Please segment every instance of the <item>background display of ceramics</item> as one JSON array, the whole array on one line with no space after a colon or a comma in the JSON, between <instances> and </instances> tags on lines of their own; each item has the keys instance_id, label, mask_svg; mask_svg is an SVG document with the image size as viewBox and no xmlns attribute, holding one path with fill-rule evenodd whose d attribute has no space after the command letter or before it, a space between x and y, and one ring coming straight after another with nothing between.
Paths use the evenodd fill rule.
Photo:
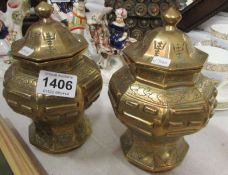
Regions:
<instances>
[{"instance_id":1,"label":"background display of ceramics","mask_svg":"<svg viewBox=\"0 0 228 175\"><path fill-rule=\"evenodd\" d=\"M186 34L191 38L191 42L192 40L193 45L195 45L199 43L204 43L206 41L208 44L208 41L211 42L211 34L209 32L198 30L194 30Z\"/></svg>"},{"instance_id":2,"label":"background display of ceramics","mask_svg":"<svg viewBox=\"0 0 228 175\"><path fill-rule=\"evenodd\" d=\"M125 62L121 55L113 55L110 60L110 64L107 68L103 69L101 69L102 79L103 77L103 82L104 84L108 84L111 77L113 73L114 73L119 69L125 64ZM93 59L97 64L99 60L101 56L102 55L98 54L94 46L93 45L92 39L88 39L90 38L90 34L88 30L86 30L84 34L89 44L89 46L87 50L84 54L84 55L88 56L88 57Z\"/></svg>"},{"instance_id":3,"label":"background display of ceramics","mask_svg":"<svg viewBox=\"0 0 228 175\"><path fill-rule=\"evenodd\" d=\"M198 29L205 31L210 32L211 26L217 24L228 24L228 13L221 13L220 14L213 17L208 20L204 23L199 26ZM227 14L225 15L223 14Z\"/></svg>"},{"instance_id":4,"label":"background display of ceramics","mask_svg":"<svg viewBox=\"0 0 228 175\"><path fill-rule=\"evenodd\" d=\"M196 47L196 48L205 52L209 55L208 60L208 61L205 65L202 72L204 75L210 78L218 81L217 90L218 88L218 94L217 98L218 104L217 110L221 110L228 109L228 62L228 51L220 48L209 45L205 45L199 44Z\"/></svg>"}]
</instances>

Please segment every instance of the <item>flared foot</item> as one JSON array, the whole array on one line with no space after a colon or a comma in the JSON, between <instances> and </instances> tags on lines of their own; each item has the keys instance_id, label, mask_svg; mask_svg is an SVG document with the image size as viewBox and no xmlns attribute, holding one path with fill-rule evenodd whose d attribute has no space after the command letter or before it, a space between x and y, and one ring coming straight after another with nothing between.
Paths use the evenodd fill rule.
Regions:
<instances>
[{"instance_id":1,"label":"flared foot","mask_svg":"<svg viewBox=\"0 0 228 175\"><path fill-rule=\"evenodd\" d=\"M83 118L84 119L82 119L76 123L68 125L62 126L51 127L48 125L44 123L32 123L29 128L29 137L30 143L42 150L49 153L63 153L77 148L81 146L86 140L91 133L91 130L90 125L88 120Z\"/></svg>"},{"instance_id":2,"label":"flared foot","mask_svg":"<svg viewBox=\"0 0 228 175\"><path fill-rule=\"evenodd\" d=\"M184 158L189 148L188 144L185 141L183 137L179 138L165 138L149 137L141 135L133 134L129 129L121 138L121 145L124 153L128 160L135 165L144 170L152 172L160 172L167 171L174 168L180 164Z\"/></svg>"}]
</instances>

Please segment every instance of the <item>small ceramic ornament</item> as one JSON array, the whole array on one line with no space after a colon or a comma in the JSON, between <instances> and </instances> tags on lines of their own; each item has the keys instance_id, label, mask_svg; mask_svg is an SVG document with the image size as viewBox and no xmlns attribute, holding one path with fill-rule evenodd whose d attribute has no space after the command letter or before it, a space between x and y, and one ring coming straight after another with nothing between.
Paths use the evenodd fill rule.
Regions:
<instances>
[{"instance_id":1,"label":"small ceramic ornament","mask_svg":"<svg viewBox=\"0 0 228 175\"><path fill-rule=\"evenodd\" d=\"M67 14L67 13L71 13L73 9L73 5L76 1L75 0L71 0L68 2L57 2L53 0L50 0L50 2L53 6L53 4L57 5L60 12Z\"/></svg>"},{"instance_id":2,"label":"small ceramic ornament","mask_svg":"<svg viewBox=\"0 0 228 175\"><path fill-rule=\"evenodd\" d=\"M127 11L123 8L118 8L120 9L116 9L115 13L116 15L116 19L110 25L109 23L110 39L110 46L117 50L118 51L122 50L124 47L125 46L128 35L127 30L128 32L128 27L123 20L127 18Z\"/></svg>"},{"instance_id":3,"label":"small ceramic ornament","mask_svg":"<svg viewBox=\"0 0 228 175\"><path fill-rule=\"evenodd\" d=\"M86 26L86 21L85 8L85 4L84 0L78 0L78 2L76 2L73 4L73 8L72 12L68 21L69 21L68 28L69 26L69 30L73 33L81 34L84 35L84 30Z\"/></svg>"},{"instance_id":4,"label":"small ceramic ornament","mask_svg":"<svg viewBox=\"0 0 228 175\"><path fill-rule=\"evenodd\" d=\"M66 2L52 3L55 1L51 0L53 1L50 1L54 9L53 16L52 14L52 18L65 24L69 29L72 33L80 34L84 35L84 31L86 26L85 4L84 0L80 0L76 1L72 0L70 2Z\"/></svg>"},{"instance_id":5,"label":"small ceramic ornament","mask_svg":"<svg viewBox=\"0 0 228 175\"><path fill-rule=\"evenodd\" d=\"M52 16L53 19L57 21L61 22L67 26L68 26L68 15L72 13L73 7L74 2L75 4L75 0L70 0L70 2L55 2L54 0L50 0L49 3L53 6L54 10Z\"/></svg>"},{"instance_id":6,"label":"small ceramic ornament","mask_svg":"<svg viewBox=\"0 0 228 175\"><path fill-rule=\"evenodd\" d=\"M110 13L112 10L112 8L107 7L102 10L98 12L94 13L90 19L89 18L87 24L88 22L91 37L92 37L93 44L95 47L96 52L99 54L99 58L97 62L98 65L102 68L107 68L110 63L110 57L114 54L113 49L110 45L109 42L109 35L110 37L109 31L107 26L108 26L106 18L106 14Z\"/></svg>"},{"instance_id":7,"label":"small ceramic ornament","mask_svg":"<svg viewBox=\"0 0 228 175\"><path fill-rule=\"evenodd\" d=\"M53 3L52 6L54 10L52 16L53 19L57 21L61 22L67 26L68 24L67 18L67 14L65 13L61 10L61 6L58 5L58 3Z\"/></svg>"},{"instance_id":8,"label":"small ceramic ornament","mask_svg":"<svg viewBox=\"0 0 228 175\"><path fill-rule=\"evenodd\" d=\"M94 13L92 16L88 21L89 28L91 36L93 40L93 43L95 47L98 54L100 54L99 61L98 59L97 63L102 69L106 69L106 70L113 66L115 63L117 64L121 58L121 52L124 47L129 43L130 39L127 32L128 27L127 26L124 22L124 18L128 17L127 16L127 12L125 9L121 8L116 10L116 20L108 25L107 18L107 14L108 14L112 11L112 7L106 7L101 11ZM122 62L119 67L118 65L115 69L119 69L123 64ZM110 71L106 73L111 75ZM116 59L116 58L120 58L120 59Z\"/></svg>"},{"instance_id":9,"label":"small ceramic ornament","mask_svg":"<svg viewBox=\"0 0 228 175\"><path fill-rule=\"evenodd\" d=\"M10 45L15 41L21 38L22 38L22 26L23 20L26 14L25 13L22 8L22 2L19 0L9 0L7 3L7 10L5 13L1 12L0 13L0 18L8 28L9 34L8 34L6 39L7 41Z\"/></svg>"},{"instance_id":10,"label":"small ceramic ornament","mask_svg":"<svg viewBox=\"0 0 228 175\"><path fill-rule=\"evenodd\" d=\"M50 5L51 4L55 4L59 7L60 11L66 14L69 13L71 13L73 9L73 4L76 2L78 2L78 0L69 0L69 2L58 2L55 0L49 0ZM89 11L86 7L85 10L86 12L90 12ZM83 2L86 3L86 1Z\"/></svg>"},{"instance_id":11,"label":"small ceramic ornament","mask_svg":"<svg viewBox=\"0 0 228 175\"><path fill-rule=\"evenodd\" d=\"M12 14L12 23L13 21L12 26L13 24L12 28L15 33L16 31L16 35L15 40L21 39L22 37L22 30L23 20L25 16L25 12L24 14L23 10L16 10L18 11L14 11Z\"/></svg>"}]
</instances>

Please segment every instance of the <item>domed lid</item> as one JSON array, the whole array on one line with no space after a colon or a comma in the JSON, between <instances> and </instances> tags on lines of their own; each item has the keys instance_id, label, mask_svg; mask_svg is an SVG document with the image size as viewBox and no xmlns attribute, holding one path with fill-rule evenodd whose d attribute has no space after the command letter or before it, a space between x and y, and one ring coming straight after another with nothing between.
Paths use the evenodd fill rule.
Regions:
<instances>
[{"instance_id":1,"label":"domed lid","mask_svg":"<svg viewBox=\"0 0 228 175\"><path fill-rule=\"evenodd\" d=\"M208 56L207 54L201 51L194 48L188 36L177 28L176 25L178 24L182 17L179 11L174 8L175 7L171 7L162 14L162 18L165 25L147 33L142 41L139 41L127 47L123 52L125 57L126 57L132 62L136 63L136 67L141 65L141 67L146 68L152 68L157 70L161 70L167 72L179 71L184 70L194 70L201 69Z\"/></svg>"},{"instance_id":2,"label":"domed lid","mask_svg":"<svg viewBox=\"0 0 228 175\"><path fill-rule=\"evenodd\" d=\"M77 54L87 48L87 43L83 36L79 35L74 35L65 27L60 23L50 18L51 14L52 14L53 10L52 6L42 1L35 9L36 14L40 17L40 21L32 25L28 30L24 38L14 42L12 45L12 55L17 59L24 59L35 62L44 62L58 59L71 57Z\"/></svg>"}]
</instances>

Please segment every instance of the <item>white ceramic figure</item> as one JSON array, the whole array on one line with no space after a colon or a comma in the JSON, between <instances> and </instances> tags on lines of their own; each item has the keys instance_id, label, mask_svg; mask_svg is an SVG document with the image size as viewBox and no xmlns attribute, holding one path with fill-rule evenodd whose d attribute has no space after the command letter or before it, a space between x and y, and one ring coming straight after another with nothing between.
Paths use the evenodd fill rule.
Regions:
<instances>
[{"instance_id":1,"label":"white ceramic figure","mask_svg":"<svg viewBox=\"0 0 228 175\"><path fill-rule=\"evenodd\" d=\"M12 26L13 24L12 28L15 33L16 31L16 36L15 40L21 39L22 37L22 30L23 20L25 16L25 12L24 14L23 10L16 10L18 11L14 11L12 14L12 22L13 20Z\"/></svg>"},{"instance_id":2,"label":"white ceramic figure","mask_svg":"<svg viewBox=\"0 0 228 175\"><path fill-rule=\"evenodd\" d=\"M61 11L59 7L56 3L53 3L52 5L54 9L52 16L53 19L57 21L61 22L67 25L68 25L67 16L67 14Z\"/></svg>"},{"instance_id":3,"label":"white ceramic figure","mask_svg":"<svg viewBox=\"0 0 228 175\"><path fill-rule=\"evenodd\" d=\"M25 16L25 12L22 9L22 2L19 0L8 0L7 5L7 11L4 13L1 12L0 14L0 18L5 24L8 28L9 34L7 37L7 41L11 46L12 42L13 42L21 38L22 38L22 28L23 20Z\"/></svg>"},{"instance_id":4,"label":"white ceramic figure","mask_svg":"<svg viewBox=\"0 0 228 175\"><path fill-rule=\"evenodd\" d=\"M54 4L58 6L59 11L66 14L69 13L71 13L73 8L73 4L78 1L74 0L62 1L48 0L48 3L52 5L54 5Z\"/></svg>"},{"instance_id":5,"label":"white ceramic figure","mask_svg":"<svg viewBox=\"0 0 228 175\"><path fill-rule=\"evenodd\" d=\"M124 8L116 9L115 13L116 15L116 20L109 24L108 25L107 18L107 14L111 12L112 8L108 7L106 8L105 8L101 11L94 13L87 23L89 26L90 34L97 52L100 56L98 61L97 63L100 67L104 69L108 69L110 66L113 67L120 68L123 63L119 64L121 62L122 58L122 50L129 44L136 41L131 38L128 37L128 27L125 23L124 20L127 16L127 12ZM116 64L118 64L118 66L113 66Z\"/></svg>"},{"instance_id":6,"label":"white ceramic figure","mask_svg":"<svg viewBox=\"0 0 228 175\"><path fill-rule=\"evenodd\" d=\"M79 1L74 3L73 5L73 9L71 15L69 16L70 18L68 19L69 23L68 24L69 30L73 33L81 34L84 35L84 31L86 26L86 21L85 6L85 2L83 0L79 0Z\"/></svg>"},{"instance_id":7,"label":"white ceramic figure","mask_svg":"<svg viewBox=\"0 0 228 175\"><path fill-rule=\"evenodd\" d=\"M68 10L71 8L67 9L62 9L61 11L62 6L58 6L63 4L52 3L54 10L52 17L54 19L63 23L67 25L69 29L72 33L75 33L84 35L84 31L86 27L86 21L85 6L85 2L82 0L78 0L73 3L72 11ZM71 3L73 2L68 2Z\"/></svg>"},{"instance_id":8,"label":"white ceramic figure","mask_svg":"<svg viewBox=\"0 0 228 175\"><path fill-rule=\"evenodd\" d=\"M98 65L102 68L106 68L110 66L110 61L111 57L114 53L114 51L112 47L110 46L109 41L109 36L110 36L108 28L108 24L106 18L106 14L110 13L112 10L112 8L108 7L106 8L105 8L101 11L94 13L90 19L88 19L87 24L88 22L91 37L96 50L99 55L99 59L97 62Z\"/></svg>"}]
</instances>

